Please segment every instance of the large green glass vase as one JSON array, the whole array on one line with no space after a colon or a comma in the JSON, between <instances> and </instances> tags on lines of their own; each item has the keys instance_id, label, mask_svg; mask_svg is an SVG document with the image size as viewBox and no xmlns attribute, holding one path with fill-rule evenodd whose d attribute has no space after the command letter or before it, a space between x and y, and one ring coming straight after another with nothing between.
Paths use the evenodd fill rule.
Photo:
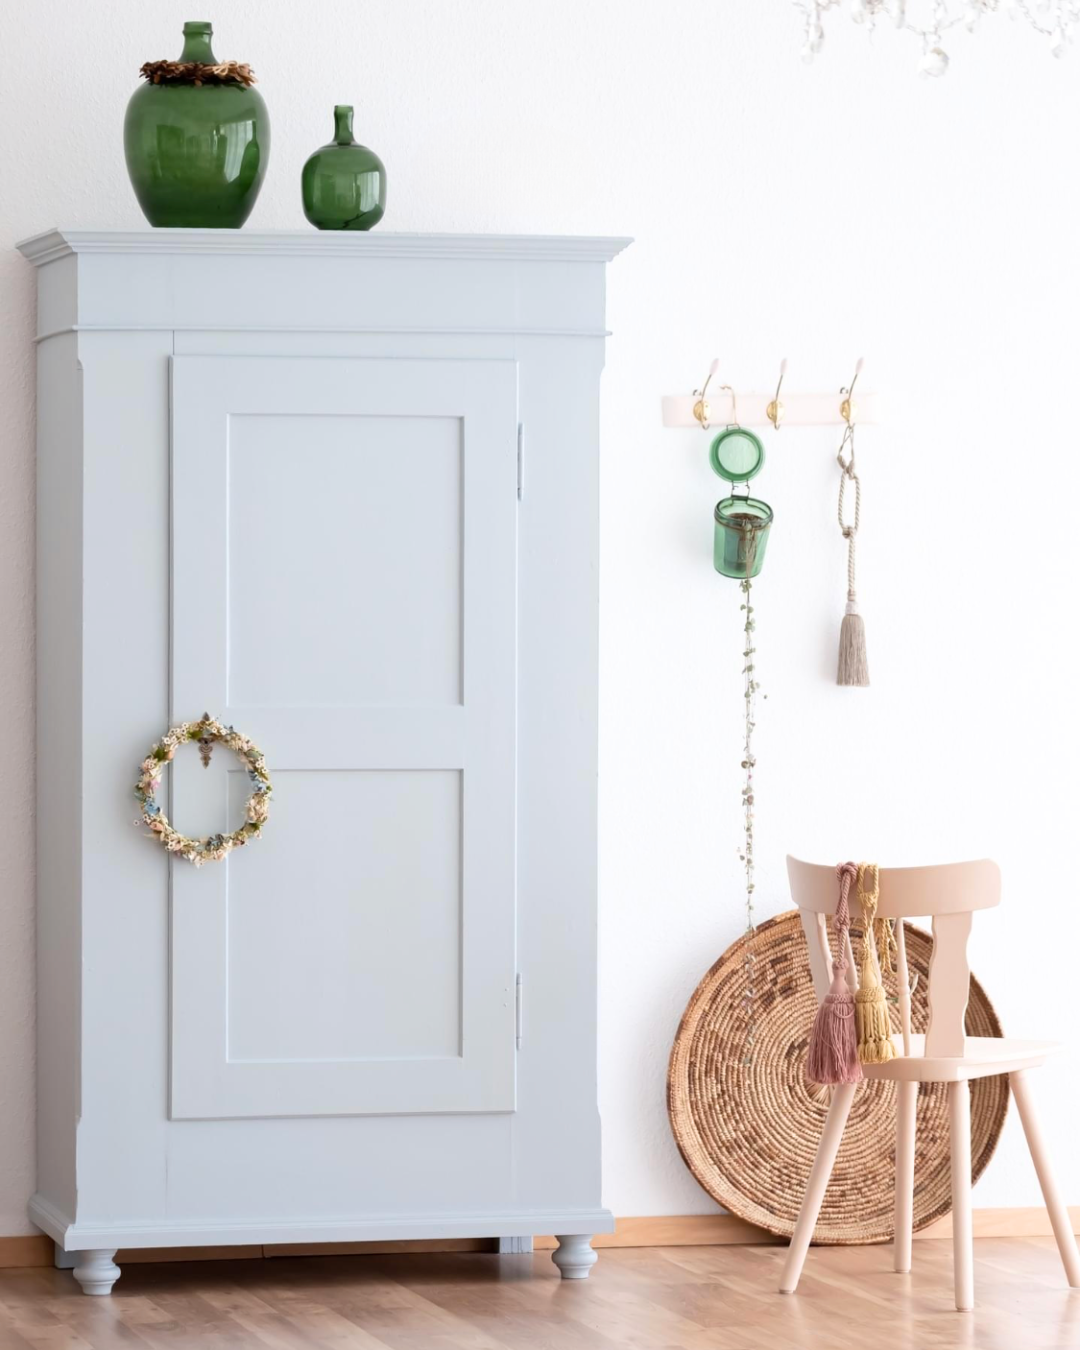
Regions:
<instances>
[{"instance_id":1,"label":"large green glass vase","mask_svg":"<svg viewBox=\"0 0 1080 1350\"><path fill-rule=\"evenodd\" d=\"M335 106L335 140L312 153L302 169L302 197L304 213L309 222L320 229L369 230L381 220L385 210L386 188L386 170L376 152L355 142L353 134L353 107L345 105Z\"/></svg>"},{"instance_id":2,"label":"large green glass vase","mask_svg":"<svg viewBox=\"0 0 1080 1350\"><path fill-rule=\"evenodd\" d=\"M270 127L265 101L255 89L240 83L146 83L134 93L128 105L124 128L125 157L131 182L144 215L154 227L240 228L253 208L266 172L270 143ZM217 65L211 48L212 26L206 22L189 22L184 25L184 46L179 61Z\"/></svg>"}]
</instances>

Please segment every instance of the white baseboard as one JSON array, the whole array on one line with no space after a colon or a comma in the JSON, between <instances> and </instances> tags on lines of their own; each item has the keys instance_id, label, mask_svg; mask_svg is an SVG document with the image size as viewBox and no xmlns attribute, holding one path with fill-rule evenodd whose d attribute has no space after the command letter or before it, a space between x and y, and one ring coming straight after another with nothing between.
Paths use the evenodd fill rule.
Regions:
<instances>
[{"instance_id":1,"label":"white baseboard","mask_svg":"<svg viewBox=\"0 0 1080 1350\"><path fill-rule=\"evenodd\" d=\"M404 1217L392 1216L351 1219L260 1220L252 1222L151 1221L128 1223L73 1221L45 1198L35 1194L28 1207L31 1220L65 1250L262 1245L379 1242L461 1238L530 1237L537 1233L598 1234L613 1232L616 1222L606 1209L453 1213Z\"/></svg>"}]
</instances>

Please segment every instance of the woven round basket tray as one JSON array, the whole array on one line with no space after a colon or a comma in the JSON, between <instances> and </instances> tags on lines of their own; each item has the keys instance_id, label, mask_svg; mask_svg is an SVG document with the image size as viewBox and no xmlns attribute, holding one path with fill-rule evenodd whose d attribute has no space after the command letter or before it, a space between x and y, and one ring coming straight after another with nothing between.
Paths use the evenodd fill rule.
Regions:
<instances>
[{"instance_id":1,"label":"woven round basket tray","mask_svg":"<svg viewBox=\"0 0 1080 1350\"><path fill-rule=\"evenodd\" d=\"M829 1092L804 1077L808 1036L817 1008L804 933L796 910L778 916L733 944L707 973L692 996L676 1035L669 1066L668 1103L672 1130L684 1160L702 1187L731 1213L780 1236L792 1234L827 1111ZM858 1086L813 1240L836 1245L884 1242L893 1236L896 1087L892 1082L865 1080ZM945 1084L920 1084L918 1094L913 1228L920 1230L951 1210L947 1098ZM974 1080L971 1089L973 1180L981 1175L996 1148L1008 1106L1008 1079L1001 1075ZM912 999L912 1031L926 1032L928 971L933 938L921 929L904 924L909 973L917 978ZM972 976L966 1022L968 1035L1001 1036L1000 1023L982 987ZM753 940L758 991L753 1004L753 1047L747 1064L747 1036L745 943ZM885 974L889 998L895 997L895 974ZM890 1003L895 1031L899 1029L897 1005Z\"/></svg>"}]
</instances>

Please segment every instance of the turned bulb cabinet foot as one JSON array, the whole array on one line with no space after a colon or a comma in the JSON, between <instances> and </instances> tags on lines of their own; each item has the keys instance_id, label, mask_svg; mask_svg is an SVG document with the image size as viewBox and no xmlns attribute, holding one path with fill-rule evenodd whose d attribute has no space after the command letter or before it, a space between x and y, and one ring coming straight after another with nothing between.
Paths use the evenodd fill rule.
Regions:
<instances>
[{"instance_id":1,"label":"turned bulb cabinet foot","mask_svg":"<svg viewBox=\"0 0 1080 1350\"><path fill-rule=\"evenodd\" d=\"M114 1261L116 1249L98 1249L78 1253L73 1269L73 1275L86 1295L105 1296L112 1294L113 1286L120 1275L120 1270Z\"/></svg>"},{"instance_id":2,"label":"turned bulb cabinet foot","mask_svg":"<svg viewBox=\"0 0 1080 1350\"><path fill-rule=\"evenodd\" d=\"M591 1245L591 1237L585 1233L558 1236L558 1245L551 1258L559 1270L562 1279L586 1279L599 1257Z\"/></svg>"},{"instance_id":3,"label":"turned bulb cabinet foot","mask_svg":"<svg viewBox=\"0 0 1080 1350\"><path fill-rule=\"evenodd\" d=\"M88 1295L112 1291L118 1249L491 1237L506 1254L528 1251L533 1234L560 1234L554 1261L564 1278L582 1278L596 1259L589 1237L613 1228L601 1201L596 1072L596 818L598 433L607 265L628 241L614 239L166 230L52 231L19 245L37 269L38 489L37 554L38 1014L38 1187L29 1209ZM167 853L136 818L138 766L168 728L209 714L252 738L274 781L272 812L257 841L199 869ZM241 762L219 744L205 767L195 746L180 748L162 776L160 804L181 833L197 838L238 827L250 788Z\"/></svg>"}]
</instances>

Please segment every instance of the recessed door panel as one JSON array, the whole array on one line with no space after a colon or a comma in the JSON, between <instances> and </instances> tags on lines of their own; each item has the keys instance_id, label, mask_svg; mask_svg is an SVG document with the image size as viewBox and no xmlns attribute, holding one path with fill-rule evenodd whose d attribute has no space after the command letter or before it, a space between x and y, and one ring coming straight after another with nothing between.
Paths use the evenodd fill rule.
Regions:
<instances>
[{"instance_id":1,"label":"recessed door panel","mask_svg":"<svg viewBox=\"0 0 1080 1350\"><path fill-rule=\"evenodd\" d=\"M256 415L230 417L229 580L229 699L238 706L458 705L462 696L461 478L462 427L457 417Z\"/></svg>"},{"instance_id":2,"label":"recessed door panel","mask_svg":"<svg viewBox=\"0 0 1080 1350\"><path fill-rule=\"evenodd\" d=\"M251 736L265 753L276 788L269 822L258 842L202 869L172 860L172 1113L173 1118L512 1110L514 1106L514 898L516 481L516 371L509 361L176 357L173 370L173 717L188 722L207 710ZM193 747L173 760L170 808L176 827L194 835L233 827L242 819L247 782L230 752L219 746L205 769Z\"/></svg>"},{"instance_id":3,"label":"recessed door panel","mask_svg":"<svg viewBox=\"0 0 1080 1350\"><path fill-rule=\"evenodd\" d=\"M250 848L230 878L227 934L227 1052L230 1062L451 1058L461 1054L461 773L457 770L337 770L275 773L275 810L289 823L272 848ZM247 786L242 774L233 774L233 814L240 816ZM325 830L328 797L335 816L349 822L346 831ZM314 837L322 841L315 851L306 842Z\"/></svg>"}]
</instances>

